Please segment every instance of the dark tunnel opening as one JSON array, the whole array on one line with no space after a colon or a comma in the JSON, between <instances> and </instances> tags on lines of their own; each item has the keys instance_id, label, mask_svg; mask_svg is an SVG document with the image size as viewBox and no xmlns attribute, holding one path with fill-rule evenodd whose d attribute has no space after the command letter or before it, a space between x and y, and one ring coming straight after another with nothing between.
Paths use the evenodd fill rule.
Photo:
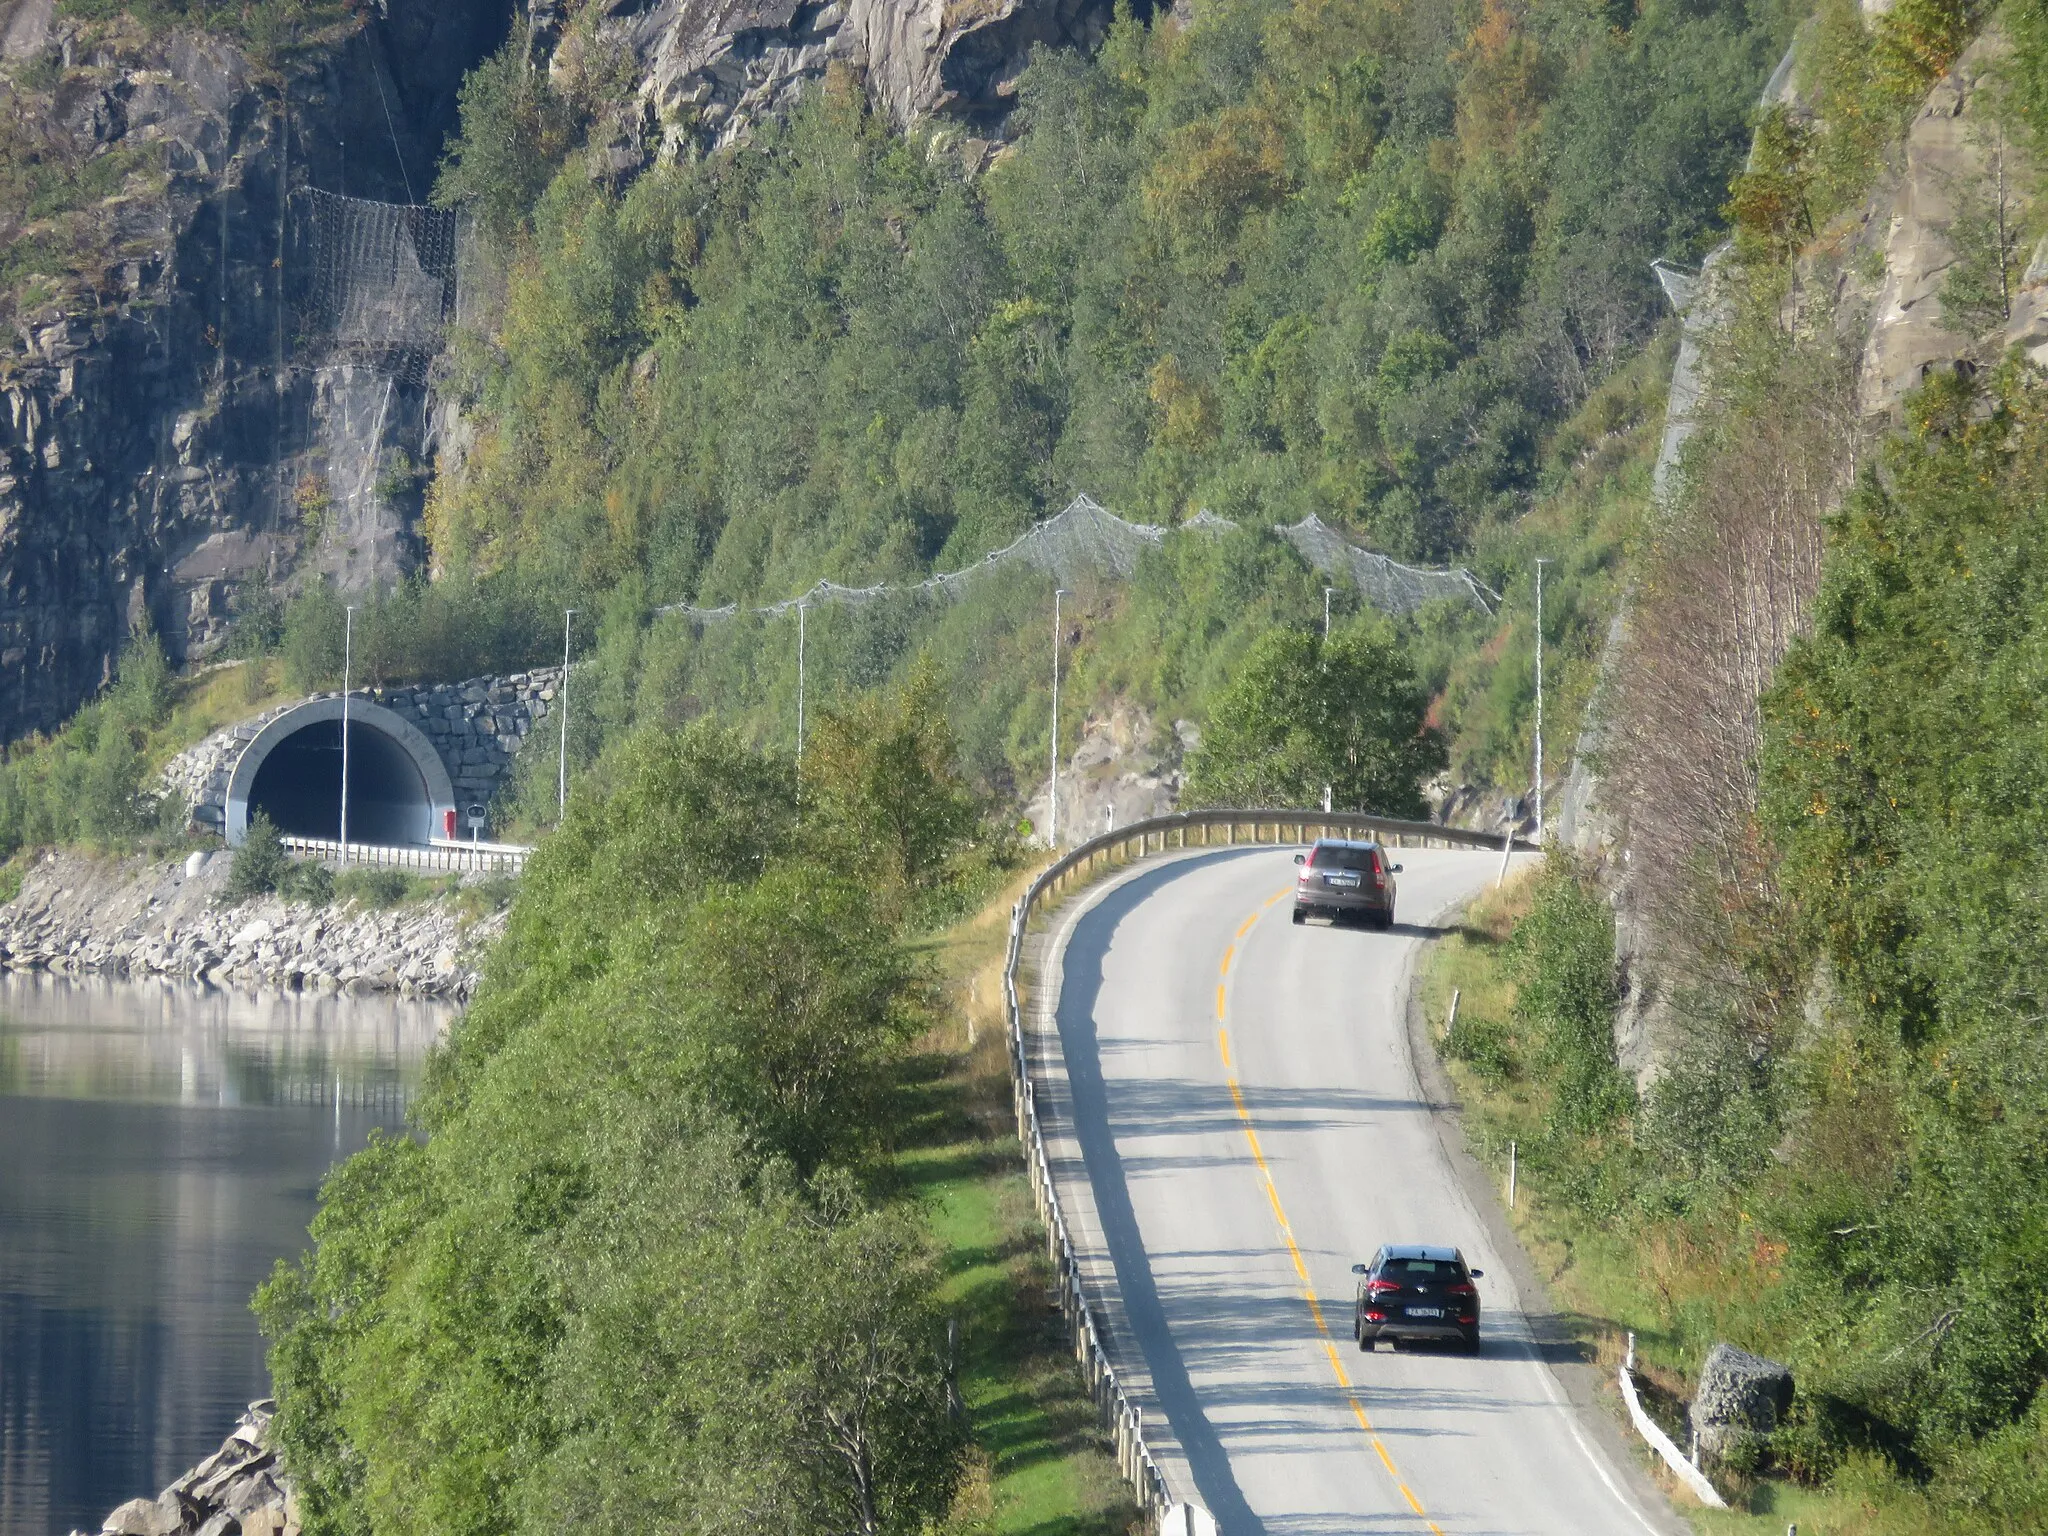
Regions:
<instances>
[{"instance_id":1,"label":"dark tunnel opening","mask_svg":"<svg viewBox=\"0 0 2048 1536\"><path fill-rule=\"evenodd\" d=\"M341 723L337 720L309 724L278 743L262 761L248 795L249 814L266 813L283 834L331 840L339 839L342 772ZM425 779L405 748L378 728L357 720L349 726L349 842L386 845L425 844L431 836L433 807Z\"/></svg>"}]
</instances>

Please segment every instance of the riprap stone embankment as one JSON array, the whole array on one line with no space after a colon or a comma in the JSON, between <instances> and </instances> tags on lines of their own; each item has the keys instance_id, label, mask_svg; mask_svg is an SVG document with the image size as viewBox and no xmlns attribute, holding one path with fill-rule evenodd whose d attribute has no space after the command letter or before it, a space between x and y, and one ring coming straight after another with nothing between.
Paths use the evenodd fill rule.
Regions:
<instances>
[{"instance_id":1,"label":"riprap stone embankment","mask_svg":"<svg viewBox=\"0 0 2048 1536\"><path fill-rule=\"evenodd\" d=\"M105 1519L101 1536L297 1536L300 1527L295 1502L267 1440L275 1405L266 1401L251 1404L220 1449L175 1481L154 1499L139 1497L122 1504Z\"/></svg>"},{"instance_id":2,"label":"riprap stone embankment","mask_svg":"<svg viewBox=\"0 0 2048 1536\"><path fill-rule=\"evenodd\" d=\"M472 917L450 898L375 911L340 902L319 908L270 896L228 906L223 901L231 859L225 851L203 856L192 874L183 860L98 857L70 850L48 853L26 873L20 895L0 908L0 966L58 973L180 977L222 986L324 991L381 991L462 1001L474 990L480 956L505 925L502 910Z\"/></svg>"}]
</instances>

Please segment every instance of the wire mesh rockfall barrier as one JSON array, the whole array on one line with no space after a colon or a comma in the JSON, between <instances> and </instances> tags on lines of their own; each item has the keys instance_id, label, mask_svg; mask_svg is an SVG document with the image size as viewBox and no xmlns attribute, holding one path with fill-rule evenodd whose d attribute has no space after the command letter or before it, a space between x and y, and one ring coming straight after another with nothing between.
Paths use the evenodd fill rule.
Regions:
<instances>
[{"instance_id":1,"label":"wire mesh rockfall barrier","mask_svg":"<svg viewBox=\"0 0 2048 1536\"><path fill-rule=\"evenodd\" d=\"M799 596L760 606L671 604L656 611L679 614L703 623L745 616L777 617L797 608L866 603L893 596L958 598L982 574L1021 565L1049 576L1062 585L1074 584L1084 576L1129 580L1145 552L1162 544L1170 529L1124 520L1084 494L1077 496L1059 513L964 570L934 575L917 582L850 587L823 580ZM1311 514L1300 523L1273 529L1318 570L1349 578L1369 607L1398 616L1439 598L1471 602L1490 613L1501 598L1463 567L1440 570L1410 567L1353 544ZM1238 526L1206 510L1182 525L1185 530L1223 532Z\"/></svg>"},{"instance_id":2,"label":"wire mesh rockfall barrier","mask_svg":"<svg viewBox=\"0 0 2048 1536\"><path fill-rule=\"evenodd\" d=\"M1098 1304L1090 1299L1047 1154L1022 1021L1018 982L1027 928L1038 909L1109 867L1157 852L1260 844L1301 844L1326 835L1368 833L1394 846L1438 845L1492 851L1536 851L1536 845L1515 837L1357 813L1262 809L1227 809L1181 812L1136 822L1084 842L1055 861L1033 881L1013 910L1004 974L1004 998L1015 1117L1054 1271L1058 1306L1083 1376L1113 1445L1120 1472L1133 1489L1149 1525L1156 1530L1169 1509L1188 1501L1194 1490L1173 1488L1148 1441L1145 1417L1114 1362L1098 1321Z\"/></svg>"},{"instance_id":3,"label":"wire mesh rockfall barrier","mask_svg":"<svg viewBox=\"0 0 2048 1536\"><path fill-rule=\"evenodd\" d=\"M307 188L293 197L305 338L330 357L360 360L414 384L423 384L459 302L461 219L457 212L428 206L383 203Z\"/></svg>"}]
</instances>

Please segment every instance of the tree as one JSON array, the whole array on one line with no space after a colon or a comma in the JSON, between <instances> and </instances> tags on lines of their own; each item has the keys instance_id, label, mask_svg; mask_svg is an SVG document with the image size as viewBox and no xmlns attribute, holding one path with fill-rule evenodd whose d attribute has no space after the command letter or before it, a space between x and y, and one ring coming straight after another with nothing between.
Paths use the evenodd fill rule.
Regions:
<instances>
[{"instance_id":1,"label":"tree","mask_svg":"<svg viewBox=\"0 0 2048 1536\"><path fill-rule=\"evenodd\" d=\"M1186 794L1190 804L1305 807L1319 804L1327 785L1333 807L1420 818L1428 811L1419 786L1449 761L1441 735L1426 723L1428 696L1386 623L1370 620L1324 641L1313 633L1274 630L1255 644L1238 676L1217 702L1188 770Z\"/></svg>"},{"instance_id":2,"label":"tree","mask_svg":"<svg viewBox=\"0 0 2048 1536\"><path fill-rule=\"evenodd\" d=\"M545 69L537 69L529 59L531 40L524 27L517 28L501 49L472 72L460 90L461 131L442 166L434 197L444 205L471 204L484 228L501 249L509 243L548 184L572 140L574 127L570 111L553 89Z\"/></svg>"},{"instance_id":3,"label":"tree","mask_svg":"<svg viewBox=\"0 0 2048 1536\"><path fill-rule=\"evenodd\" d=\"M230 869L227 892L231 899L242 900L276 891L287 872L289 863L277 828L265 812L258 810L250 817L245 840L237 850Z\"/></svg>"},{"instance_id":4,"label":"tree","mask_svg":"<svg viewBox=\"0 0 2048 1536\"><path fill-rule=\"evenodd\" d=\"M848 844L846 867L860 869L872 892L913 891L933 884L976 827L976 807L958 772L958 744L947 719L938 670L928 660L920 663L905 686L890 696L867 694L847 707L822 714L806 754L804 791L807 802L821 812L827 832Z\"/></svg>"}]
</instances>

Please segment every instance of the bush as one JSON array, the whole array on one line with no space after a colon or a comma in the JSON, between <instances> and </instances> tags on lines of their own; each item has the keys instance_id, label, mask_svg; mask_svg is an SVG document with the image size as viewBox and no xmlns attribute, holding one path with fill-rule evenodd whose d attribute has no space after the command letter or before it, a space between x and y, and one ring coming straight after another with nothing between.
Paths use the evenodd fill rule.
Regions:
<instances>
[{"instance_id":1,"label":"bush","mask_svg":"<svg viewBox=\"0 0 2048 1536\"><path fill-rule=\"evenodd\" d=\"M234 853L225 894L230 901L242 901L277 892L291 871L292 863L283 847L278 830L267 814L259 810L250 817L245 839Z\"/></svg>"},{"instance_id":2,"label":"bush","mask_svg":"<svg viewBox=\"0 0 2048 1536\"><path fill-rule=\"evenodd\" d=\"M1537 883L1534 908L1509 941L1517 982L1516 1023L1535 1044L1539 1062L1548 1072L1553 1089L1546 1127L1555 1135L1585 1138L1608 1129L1631 1110L1635 1095L1617 1068L1613 1032L1616 1001L1613 912L1586 868L1567 850L1552 844Z\"/></svg>"},{"instance_id":3,"label":"bush","mask_svg":"<svg viewBox=\"0 0 2048 1536\"><path fill-rule=\"evenodd\" d=\"M1250 807L1308 807L1320 804L1327 787L1333 808L1419 818L1428 815L1421 783L1448 762L1441 735L1425 724L1429 699L1384 621L1355 621L1326 642L1313 633L1278 629L1256 642L1232 684L1217 698L1199 746L1189 761L1186 795L1189 804Z\"/></svg>"},{"instance_id":4,"label":"bush","mask_svg":"<svg viewBox=\"0 0 2048 1536\"><path fill-rule=\"evenodd\" d=\"M334 878L331 887L334 900L354 903L375 910L384 910L434 894L440 889L437 884L396 869L376 868L348 868Z\"/></svg>"}]
</instances>

